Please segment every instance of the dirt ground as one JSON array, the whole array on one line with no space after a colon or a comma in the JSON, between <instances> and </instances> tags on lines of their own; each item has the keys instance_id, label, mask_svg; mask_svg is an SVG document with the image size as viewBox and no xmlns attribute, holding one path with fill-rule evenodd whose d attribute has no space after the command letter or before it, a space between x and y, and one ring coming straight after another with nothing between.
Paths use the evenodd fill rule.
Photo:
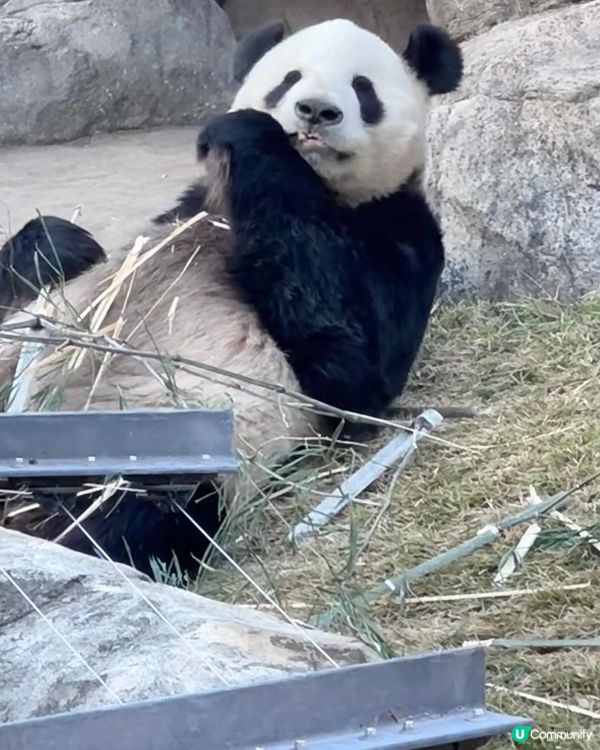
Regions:
<instances>
[{"instance_id":1,"label":"dirt ground","mask_svg":"<svg viewBox=\"0 0 600 750\"><path fill-rule=\"evenodd\" d=\"M47 146L0 148L0 238L14 233L38 211L70 219L77 204L82 204L82 213L77 223L91 231L108 252L123 241L127 241L143 228L145 220L170 207L177 196L195 176L195 127L99 135L71 143Z\"/></svg>"}]
</instances>

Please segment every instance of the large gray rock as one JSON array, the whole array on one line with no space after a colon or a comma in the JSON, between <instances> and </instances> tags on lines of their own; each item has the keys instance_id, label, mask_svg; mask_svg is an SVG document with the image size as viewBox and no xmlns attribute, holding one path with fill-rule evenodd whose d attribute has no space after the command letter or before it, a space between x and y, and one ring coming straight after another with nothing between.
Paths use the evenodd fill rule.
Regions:
<instances>
[{"instance_id":1,"label":"large gray rock","mask_svg":"<svg viewBox=\"0 0 600 750\"><path fill-rule=\"evenodd\" d=\"M480 33L502 22L522 17L567 5L571 5L585 0L427 0L427 10L432 21L446 28L453 37L460 41Z\"/></svg>"},{"instance_id":2,"label":"large gray rock","mask_svg":"<svg viewBox=\"0 0 600 750\"><path fill-rule=\"evenodd\" d=\"M0 80L3 86L0 101L0 143L43 143L70 140L93 132L165 124L187 124L228 98L233 44L233 34L226 15L212 0L46 0L5 0L0 6Z\"/></svg>"},{"instance_id":3,"label":"large gray rock","mask_svg":"<svg viewBox=\"0 0 600 750\"><path fill-rule=\"evenodd\" d=\"M448 256L448 268L444 278L452 293L497 298L516 293L577 297L600 284L600 0L596 0L503 24L465 43L466 75L460 91L443 99L431 111L428 188L435 207L440 211Z\"/></svg>"},{"instance_id":4,"label":"large gray rock","mask_svg":"<svg viewBox=\"0 0 600 750\"><path fill-rule=\"evenodd\" d=\"M222 678L233 686L294 674L330 666L322 654L308 641L309 636L339 664L363 663L376 657L357 641L313 630L302 631L276 617L202 598L195 594L152 582L126 566L118 566L128 576L125 580L110 564L25 535L0 528L0 723L115 703L114 699L52 629L53 628L78 652L123 702L223 687ZM4 570L51 622L51 628L11 584ZM146 596L181 635L180 639L141 597Z\"/></svg>"}]
</instances>

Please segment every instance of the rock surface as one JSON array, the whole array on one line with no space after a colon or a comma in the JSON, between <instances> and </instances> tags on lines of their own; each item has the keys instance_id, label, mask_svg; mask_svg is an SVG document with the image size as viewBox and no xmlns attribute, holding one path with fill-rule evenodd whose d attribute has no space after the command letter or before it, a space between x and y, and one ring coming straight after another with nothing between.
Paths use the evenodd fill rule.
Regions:
<instances>
[{"instance_id":1,"label":"rock surface","mask_svg":"<svg viewBox=\"0 0 600 750\"><path fill-rule=\"evenodd\" d=\"M594 0L500 25L463 45L467 70L460 91L441 100L431 111L428 187L432 199L441 216L449 260L445 280L452 296L470 294L496 299L516 293L576 297L600 285L600 0Z\"/></svg>"},{"instance_id":2,"label":"rock surface","mask_svg":"<svg viewBox=\"0 0 600 750\"><path fill-rule=\"evenodd\" d=\"M70 140L93 132L167 124L185 124L193 122L204 112L227 101L226 88L230 86L231 58L234 43L232 30L225 14L213 0L58 0L4 0L0 5L0 80L3 86L0 101L0 143L45 143Z\"/></svg>"},{"instance_id":3,"label":"rock surface","mask_svg":"<svg viewBox=\"0 0 600 750\"><path fill-rule=\"evenodd\" d=\"M348 18L378 34L397 50L401 51L404 47L409 33L418 24L428 20L425 0L350 0L225 0L221 3L229 16L236 33L240 34L250 28L271 20L280 19L285 20L290 30L294 31L307 25L338 17Z\"/></svg>"},{"instance_id":4,"label":"rock surface","mask_svg":"<svg viewBox=\"0 0 600 750\"><path fill-rule=\"evenodd\" d=\"M308 640L308 635L340 665L374 661L374 654L354 640L313 630L302 631L276 617L209 600L188 592L152 582L126 566L119 566L124 578L110 564L31 537L0 529L0 723L116 703L108 692L9 582L6 573L28 594L54 627L105 682L111 692L124 702L223 687L223 679L233 686L326 667L330 664ZM184 638L179 638L141 597L146 596Z\"/></svg>"},{"instance_id":5,"label":"rock surface","mask_svg":"<svg viewBox=\"0 0 600 750\"><path fill-rule=\"evenodd\" d=\"M460 41L480 33L502 22L522 17L567 5L571 5L585 0L427 0L427 10L432 21L446 28L453 37Z\"/></svg>"}]
</instances>

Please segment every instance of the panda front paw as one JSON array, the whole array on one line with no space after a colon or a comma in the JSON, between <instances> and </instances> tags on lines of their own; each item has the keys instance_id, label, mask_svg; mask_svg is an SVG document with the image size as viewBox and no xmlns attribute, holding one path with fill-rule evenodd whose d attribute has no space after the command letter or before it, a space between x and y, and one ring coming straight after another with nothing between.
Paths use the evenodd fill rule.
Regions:
<instances>
[{"instance_id":1,"label":"panda front paw","mask_svg":"<svg viewBox=\"0 0 600 750\"><path fill-rule=\"evenodd\" d=\"M290 148L288 136L278 122L268 114L250 109L245 109L217 116L209 121L199 134L197 140L197 156L199 161L204 161L212 155L245 151L249 154L259 149L272 151L281 148Z\"/></svg>"}]
</instances>

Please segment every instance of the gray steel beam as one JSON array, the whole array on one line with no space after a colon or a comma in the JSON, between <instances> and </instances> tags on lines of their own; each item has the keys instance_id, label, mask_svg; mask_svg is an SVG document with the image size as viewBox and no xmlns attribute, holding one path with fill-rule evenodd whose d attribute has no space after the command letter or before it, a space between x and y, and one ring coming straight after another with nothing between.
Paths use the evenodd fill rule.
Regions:
<instances>
[{"instance_id":1,"label":"gray steel beam","mask_svg":"<svg viewBox=\"0 0 600 750\"><path fill-rule=\"evenodd\" d=\"M228 410L166 410L57 412L35 412L12 414L0 414L0 479L37 480L41 478L58 478L95 477L110 475L133 476L164 476L199 475L235 472L238 466L234 451L234 414Z\"/></svg>"},{"instance_id":2,"label":"gray steel beam","mask_svg":"<svg viewBox=\"0 0 600 750\"><path fill-rule=\"evenodd\" d=\"M376 750L406 750L432 748L454 750L478 747L491 737L508 732L517 725L531 723L523 717L502 715L485 709L485 657L483 649L459 649L449 651L333 670L319 671L297 677L242 687L144 702L86 712L78 712L0 726L0 747L4 750L178 750Z\"/></svg>"}]
</instances>

